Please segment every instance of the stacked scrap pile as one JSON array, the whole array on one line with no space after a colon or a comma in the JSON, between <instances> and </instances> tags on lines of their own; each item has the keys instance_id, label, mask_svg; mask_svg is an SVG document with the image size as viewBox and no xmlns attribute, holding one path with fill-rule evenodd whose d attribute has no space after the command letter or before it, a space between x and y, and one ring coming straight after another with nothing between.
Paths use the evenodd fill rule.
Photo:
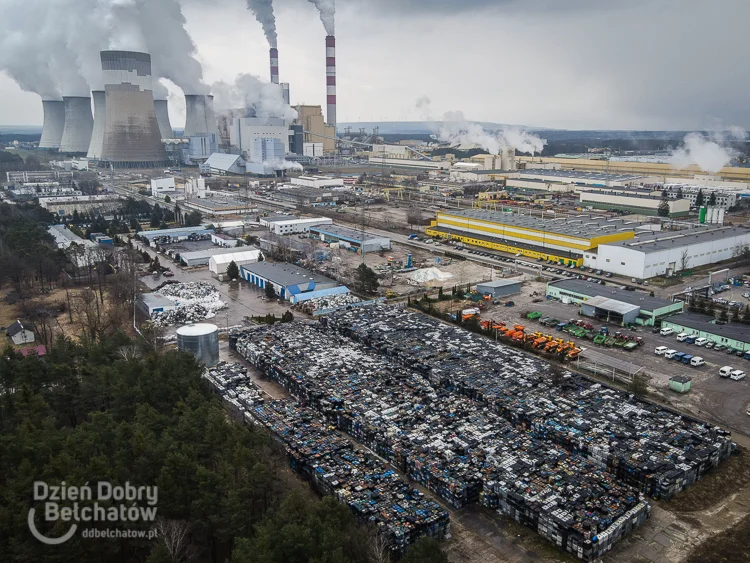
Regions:
<instances>
[{"instance_id":1,"label":"stacked scrap pile","mask_svg":"<svg viewBox=\"0 0 750 563\"><path fill-rule=\"evenodd\" d=\"M626 393L610 389L573 374L560 386L553 386L548 363L509 347L495 343L454 326L446 325L426 315L404 312L393 307L375 305L355 311L338 311L321 320L326 326L422 373L438 388L450 389L479 402L509 422L531 430L535 436L582 455L648 495L657 498L668 498L691 484L730 455L735 447L726 431L673 413L651 404L631 400Z\"/></svg>"},{"instance_id":2,"label":"stacked scrap pile","mask_svg":"<svg viewBox=\"0 0 750 563\"><path fill-rule=\"evenodd\" d=\"M388 358L320 326L295 324L257 329L236 339L236 351L314 410L324 415L327 421L355 438L457 508L479 501L530 526L562 548L588 561L604 554L615 541L647 518L651 509L635 488L617 482L614 476L589 459L540 438L493 412L487 405L441 385L435 385L422 375L434 351L421 350L415 366L408 367L398 358ZM437 354L450 358L449 346Z\"/></svg>"},{"instance_id":3,"label":"stacked scrap pile","mask_svg":"<svg viewBox=\"0 0 750 563\"><path fill-rule=\"evenodd\" d=\"M201 281L184 283L176 282L166 282L159 290L161 294L177 304L178 309L167 311L160 311L153 313L151 321L158 326L169 326L179 324L189 324L216 317L216 312L227 307L226 303L221 300L219 293L211 283Z\"/></svg>"},{"instance_id":4,"label":"stacked scrap pile","mask_svg":"<svg viewBox=\"0 0 750 563\"><path fill-rule=\"evenodd\" d=\"M345 294L334 295L323 297L319 297L300 302L294 305L293 308L302 312L312 315L315 311L338 308L357 303L361 301L358 297L350 293Z\"/></svg>"},{"instance_id":5,"label":"stacked scrap pile","mask_svg":"<svg viewBox=\"0 0 750 563\"><path fill-rule=\"evenodd\" d=\"M449 514L436 503L424 498L424 494L408 486L394 471L389 469L373 456L352 446L348 441L334 431L311 410L302 408L292 401L264 401L259 391L250 381L244 369L236 364L221 364L204 372L204 378L249 422L266 426L285 447L292 467L305 476L324 494L334 495L340 502L348 505L362 523L376 523L394 551L402 552L421 535L428 535L440 539L449 532Z\"/></svg>"}]
</instances>

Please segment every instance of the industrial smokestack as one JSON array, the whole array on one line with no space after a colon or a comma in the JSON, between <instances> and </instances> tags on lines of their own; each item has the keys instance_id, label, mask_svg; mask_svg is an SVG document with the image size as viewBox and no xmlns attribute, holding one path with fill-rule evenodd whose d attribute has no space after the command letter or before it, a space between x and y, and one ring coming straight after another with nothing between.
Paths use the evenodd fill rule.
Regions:
<instances>
[{"instance_id":1,"label":"industrial smokestack","mask_svg":"<svg viewBox=\"0 0 750 563\"><path fill-rule=\"evenodd\" d=\"M271 82L275 84L280 84L279 75L278 48L270 48L270 68Z\"/></svg>"},{"instance_id":2,"label":"industrial smokestack","mask_svg":"<svg viewBox=\"0 0 750 563\"><path fill-rule=\"evenodd\" d=\"M121 167L145 168L163 165L167 160L156 117L153 97L150 55L146 53L123 51L101 51L102 72L106 96L106 120L102 152L101 158Z\"/></svg>"},{"instance_id":3,"label":"industrial smokestack","mask_svg":"<svg viewBox=\"0 0 750 563\"><path fill-rule=\"evenodd\" d=\"M326 37L326 73L327 95L327 121L330 126L336 127L336 67L335 46L336 44L334 36L330 35Z\"/></svg>"},{"instance_id":4,"label":"industrial smokestack","mask_svg":"<svg viewBox=\"0 0 750 563\"><path fill-rule=\"evenodd\" d=\"M104 91L92 91L92 95L94 104L94 126L88 151L87 158L100 160L102 151L105 130L106 116L106 96Z\"/></svg>"},{"instance_id":5,"label":"industrial smokestack","mask_svg":"<svg viewBox=\"0 0 750 563\"><path fill-rule=\"evenodd\" d=\"M39 149L52 150L58 150L60 146L65 124L65 106L63 101L59 100L42 100L44 118L42 135L38 147Z\"/></svg>"},{"instance_id":6,"label":"industrial smokestack","mask_svg":"<svg viewBox=\"0 0 750 563\"><path fill-rule=\"evenodd\" d=\"M65 109L65 123L63 133L60 144L60 152L74 154L87 154L90 145L93 128L93 117L91 107L91 97L68 96L63 98Z\"/></svg>"},{"instance_id":7,"label":"industrial smokestack","mask_svg":"<svg viewBox=\"0 0 750 563\"><path fill-rule=\"evenodd\" d=\"M288 105L290 105L290 87L289 83L281 83L282 91L282 96L284 100L284 102Z\"/></svg>"},{"instance_id":8,"label":"industrial smokestack","mask_svg":"<svg viewBox=\"0 0 750 563\"><path fill-rule=\"evenodd\" d=\"M160 132L161 138L164 139L174 138L173 130L170 121L168 111L168 101L165 99L161 99L157 100L154 100L155 113Z\"/></svg>"},{"instance_id":9,"label":"industrial smokestack","mask_svg":"<svg viewBox=\"0 0 750 563\"><path fill-rule=\"evenodd\" d=\"M190 137L211 134L215 134L218 143L219 137L218 128L213 108L213 96L185 94L186 106L186 123L184 133L184 137Z\"/></svg>"}]
</instances>

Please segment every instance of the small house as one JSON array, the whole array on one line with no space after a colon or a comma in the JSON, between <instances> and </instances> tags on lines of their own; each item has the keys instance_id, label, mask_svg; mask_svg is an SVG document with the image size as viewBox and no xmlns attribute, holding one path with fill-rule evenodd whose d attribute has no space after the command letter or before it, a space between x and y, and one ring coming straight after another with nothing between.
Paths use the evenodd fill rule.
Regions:
<instances>
[{"instance_id":1,"label":"small house","mask_svg":"<svg viewBox=\"0 0 750 563\"><path fill-rule=\"evenodd\" d=\"M689 392L691 385L692 378L684 375L677 376L673 376L669 381L669 388L673 391L683 394Z\"/></svg>"},{"instance_id":2,"label":"small house","mask_svg":"<svg viewBox=\"0 0 750 563\"><path fill-rule=\"evenodd\" d=\"M7 328L6 333L11 339L15 345L19 345L31 343L35 342L35 337L33 327L27 323L22 323L19 319Z\"/></svg>"}]
</instances>

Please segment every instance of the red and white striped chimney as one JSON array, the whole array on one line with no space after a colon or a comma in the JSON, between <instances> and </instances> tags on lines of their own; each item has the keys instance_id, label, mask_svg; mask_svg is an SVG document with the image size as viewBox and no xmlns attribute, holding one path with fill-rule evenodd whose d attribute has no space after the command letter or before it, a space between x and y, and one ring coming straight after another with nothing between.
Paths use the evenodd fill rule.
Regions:
<instances>
[{"instance_id":1,"label":"red and white striped chimney","mask_svg":"<svg viewBox=\"0 0 750 563\"><path fill-rule=\"evenodd\" d=\"M329 125L336 127L336 69L335 46L335 36L326 36L326 73L327 95L327 121Z\"/></svg>"},{"instance_id":2,"label":"red and white striped chimney","mask_svg":"<svg viewBox=\"0 0 750 563\"><path fill-rule=\"evenodd\" d=\"M276 48L270 48L270 66L271 82L275 84L280 84L279 75L278 49Z\"/></svg>"}]
</instances>

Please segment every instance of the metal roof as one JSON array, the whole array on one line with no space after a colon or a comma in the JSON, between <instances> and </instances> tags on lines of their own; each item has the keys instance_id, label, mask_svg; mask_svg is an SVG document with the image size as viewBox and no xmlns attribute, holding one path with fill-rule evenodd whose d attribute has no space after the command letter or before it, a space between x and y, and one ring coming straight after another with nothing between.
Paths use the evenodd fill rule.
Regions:
<instances>
[{"instance_id":1,"label":"metal roof","mask_svg":"<svg viewBox=\"0 0 750 563\"><path fill-rule=\"evenodd\" d=\"M612 221L605 217L599 217L585 216L554 219L547 219L533 216L476 209L469 210L459 210L439 211L437 220L439 225L442 216L448 215L489 222L563 235L586 240L596 237L613 233L622 228L621 220Z\"/></svg>"},{"instance_id":2,"label":"metal roof","mask_svg":"<svg viewBox=\"0 0 750 563\"><path fill-rule=\"evenodd\" d=\"M621 301L602 296L597 296L585 301L585 305L592 306L603 310L617 313L623 315L635 311L640 311L640 306L623 302Z\"/></svg>"},{"instance_id":3,"label":"metal roof","mask_svg":"<svg viewBox=\"0 0 750 563\"><path fill-rule=\"evenodd\" d=\"M673 302L657 297L652 297L643 292L622 290L608 285L607 286L576 279L567 279L550 282L547 286L553 286L559 289L569 291L575 293L584 295L590 298L601 296L633 305L637 305L643 310L651 312L674 304Z\"/></svg>"},{"instance_id":4,"label":"metal roof","mask_svg":"<svg viewBox=\"0 0 750 563\"><path fill-rule=\"evenodd\" d=\"M358 242L362 242L364 237L365 243L374 239L385 239L389 240L388 237L365 231L358 230L333 224L311 227L310 231L315 233L330 234L334 236L350 239Z\"/></svg>"},{"instance_id":5,"label":"metal roof","mask_svg":"<svg viewBox=\"0 0 750 563\"><path fill-rule=\"evenodd\" d=\"M261 250L253 249L237 250L237 248L233 248L236 252L216 255L212 255L210 259L217 264L228 264L233 261L238 262L240 261L257 260L261 254Z\"/></svg>"},{"instance_id":6,"label":"metal roof","mask_svg":"<svg viewBox=\"0 0 750 563\"><path fill-rule=\"evenodd\" d=\"M331 279L295 265L287 263L274 263L265 261L255 263L241 266L242 269L282 286L289 286L308 282L312 280L316 283L326 284L335 282Z\"/></svg>"},{"instance_id":7,"label":"metal roof","mask_svg":"<svg viewBox=\"0 0 750 563\"><path fill-rule=\"evenodd\" d=\"M240 160L244 165L244 162L239 155L220 153L212 153L205 163L208 166L213 169L228 171Z\"/></svg>"},{"instance_id":8,"label":"metal roof","mask_svg":"<svg viewBox=\"0 0 750 563\"><path fill-rule=\"evenodd\" d=\"M136 235L148 238L163 236L169 236L173 237L186 236L193 233L212 233L213 231L208 229L204 226L197 226L195 227L184 227L168 229L164 229L145 231L138 231Z\"/></svg>"},{"instance_id":9,"label":"metal roof","mask_svg":"<svg viewBox=\"0 0 750 563\"><path fill-rule=\"evenodd\" d=\"M672 323L708 333L721 337L739 341L750 345L750 330L748 330L748 325L738 323L718 324L714 324L715 318L710 316L693 313L683 313L662 320L663 323Z\"/></svg>"},{"instance_id":10,"label":"metal roof","mask_svg":"<svg viewBox=\"0 0 750 563\"><path fill-rule=\"evenodd\" d=\"M155 292L153 293L144 293L139 296L140 300L147 306L150 308L163 308L165 307L172 308L176 307L176 302L169 299L160 293Z\"/></svg>"},{"instance_id":11,"label":"metal roof","mask_svg":"<svg viewBox=\"0 0 750 563\"><path fill-rule=\"evenodd\" d=\"M587 179L605 182L610 181L635 181L644 178L644 175L632 174L611 174L595 172L557 170L528 169L526 170L518 170L517 172L521 177L526 176L549 176L558 177L562 179L581 180Z\"/></svg>"},{"instance_id":12,"label":"metal roof","mask_svg":"<svg viewBox=\"0 0 750 563\"><path fill-rule=\"evenodd\" d=\"M180 259L186 263L190 261L204 259L213 257L219 255L237 253L237 247L226 248L218 247L191 252L180 253Z\"/></svg>"},{"instance_id":13,"label":"metal roof","mask_svg":"<svg viewBox=\"0 0 750 563\"><path fill-rule=\"evenodd\" d=\"M607 246L619 246L643 252L647 254L669 249L678 248L713 241L718 242L744 235L750 236L750 229L743 227L728 227L726 228L709 228L691 229L685 232L664 232L652 233L648 232L640 234L637 238L626 241L605 244Z\"/></svg>"},{"instance_id":14,"label":"metal roof","mask_svg":"<svg viewBox=\"0 0 750 563\"><path fill-rule=\"evenodd\" d=\"M519 285L522 280L518 279L501 279L477 284L477 287L487 287L496 288L505 287L513 285Z\"/></svg>"}]
</instances>

